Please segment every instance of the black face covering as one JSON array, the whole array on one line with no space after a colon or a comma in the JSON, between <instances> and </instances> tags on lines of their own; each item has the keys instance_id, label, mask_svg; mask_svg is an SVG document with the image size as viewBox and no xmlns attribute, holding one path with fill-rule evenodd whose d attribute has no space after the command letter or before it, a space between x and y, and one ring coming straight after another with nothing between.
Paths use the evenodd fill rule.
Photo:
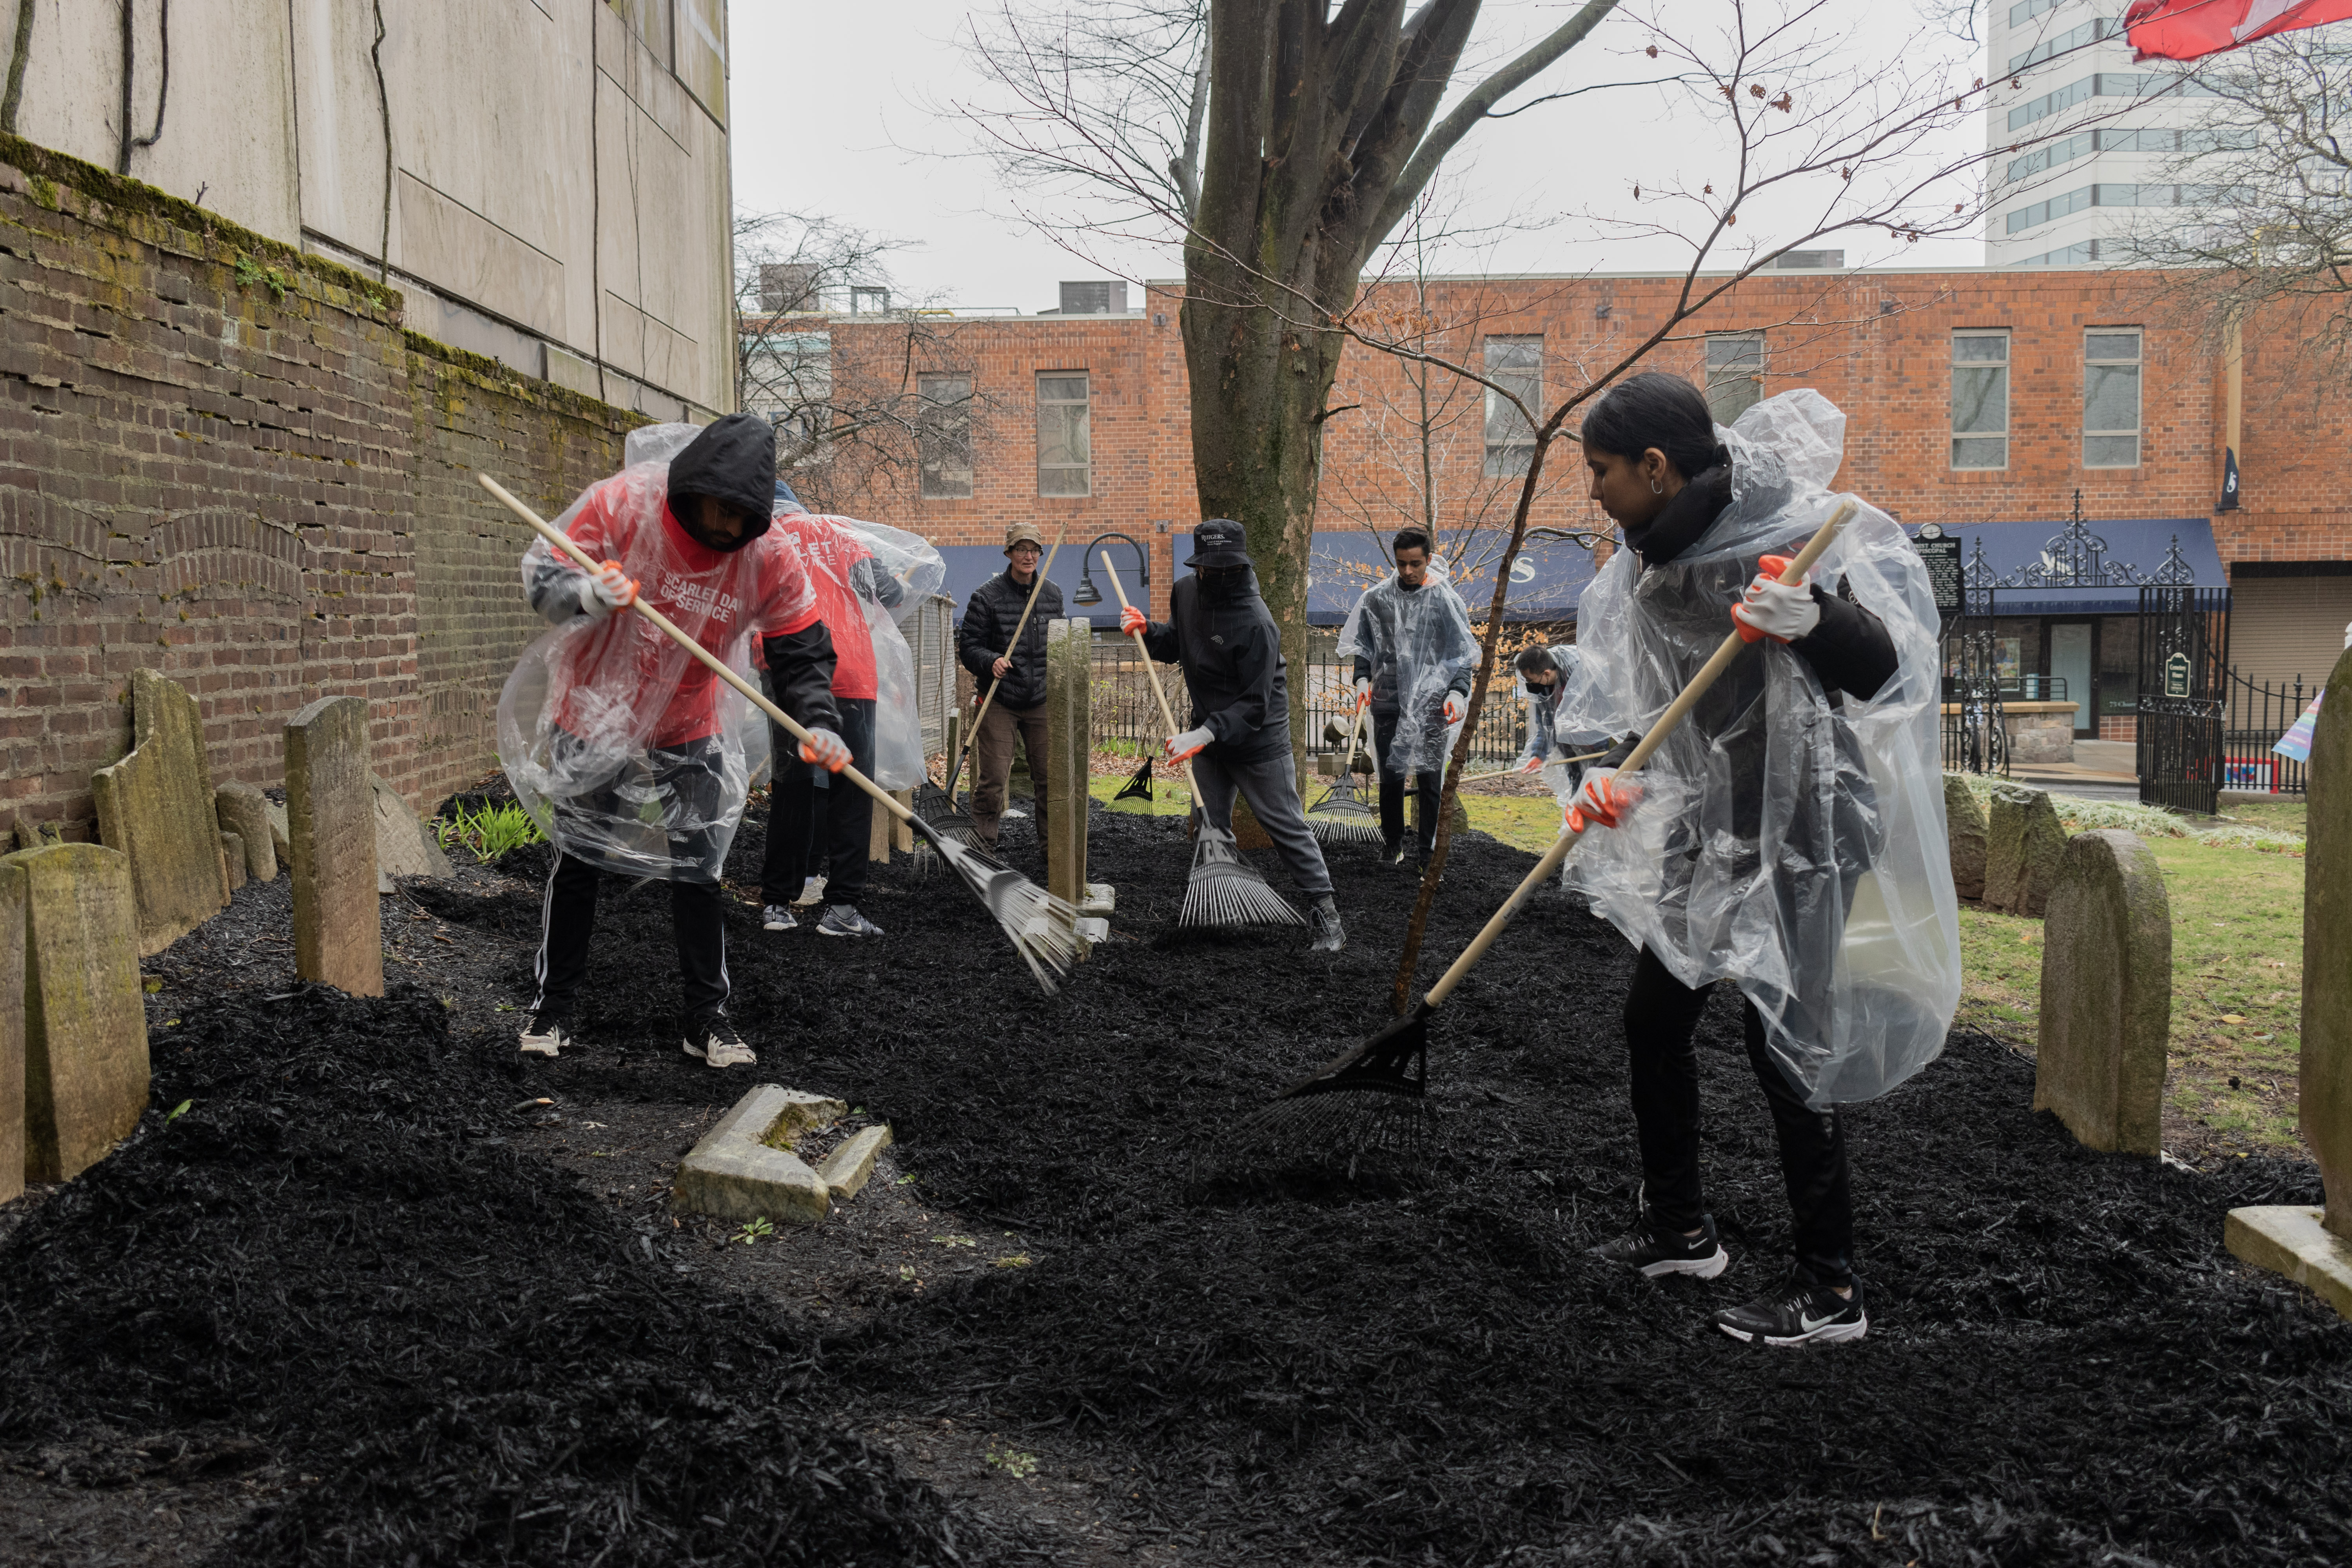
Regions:
<instances>
[{"instance_id":1,"label":"black face covering","mask_svg":"<svg viewBox=\"0 0 2352 1568\"><path fill-rule=\"evenodd\" d=\"M1674 560L1699 539L1731 500L1731 475L1728 466L1717 466L1692 478L1648 524L1625 526L1626 543L1640 555L1644 566L1655 566Z\"/></svg>"}]
</instances>

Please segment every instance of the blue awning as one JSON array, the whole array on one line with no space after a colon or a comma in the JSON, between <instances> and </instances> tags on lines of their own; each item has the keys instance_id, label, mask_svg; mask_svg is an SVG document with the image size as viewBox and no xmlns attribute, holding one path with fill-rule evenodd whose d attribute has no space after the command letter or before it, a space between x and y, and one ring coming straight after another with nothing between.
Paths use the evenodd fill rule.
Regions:
<instances>
[{"instance_id":1,"label":"blue awning","mask_svg":"<svg viewBox=\"0 0 2352 1568\"><path fill-rule=\"evenodd\" d=\"M1085 570L1079 558L1080 541L1072 540L1055 554L1047 576L1062 589L1065 616L1087 618L1095 627L1117 627L1119 603L1098 557L1100 551L1111 552L1119 579L1130 602L1148 606L1152 603L1141 585L1134 550L1115 541L1097 547L1097 558L1089 561L1101 602L1092 605L1078 605L1076 596ZM959 624L971 595L987 580L1004 570L1007 562L1000 546L939 546L947 572L943 593L952 600L952 616Z\"/></svg>"},{"instance_id":2,"label":"blue awning","mask_svg":"<svg viewBox=\"0 0 2352 1568\"><path fill-rule=\"evenodd\" d=\"M1997 522L1943 526L1946 534L1960 538L1964 578L1969 587L1994 585L1996 615L2088 615L2137 613L2140 584L2226 587L2228 583L2207 517Z\"/></svg>"}]
</instances>

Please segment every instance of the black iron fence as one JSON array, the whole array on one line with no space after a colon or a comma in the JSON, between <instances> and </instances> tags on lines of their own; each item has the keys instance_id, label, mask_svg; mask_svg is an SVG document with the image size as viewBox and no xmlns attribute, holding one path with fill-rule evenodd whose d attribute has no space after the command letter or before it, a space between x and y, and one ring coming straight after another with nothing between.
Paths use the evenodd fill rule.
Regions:
<instances>
[{"instance_id":1,"label":"black iron fence","mask_svg":"<svg viewBox=\"0 0 2352 1568\"><path fill-rule=\"evenodd\" d=\"M2266 684L2254 682L2232 670L2227 672L2221 733L2222 756L2220 789L2248 793L2303 794L2307 784L2307 763L2273 752L2272 746L2298 719L2321 689L2305 686L2300 675L2290 683Z\"/></svg>"},{"instance_id":2,"label":"black iron fence","mask_svg":"<svg viewBox=\"0 0 2352 1568\"><path fill-rule=\"evenodd\" d=\"M2223 779L2226 689L2232 676L2228 665L2229 589L2166 585L2139 589L2140 654L2137 706L2137 767L2141 802L2205 815L2215 814Z\"/></svg>"}]
</instances>

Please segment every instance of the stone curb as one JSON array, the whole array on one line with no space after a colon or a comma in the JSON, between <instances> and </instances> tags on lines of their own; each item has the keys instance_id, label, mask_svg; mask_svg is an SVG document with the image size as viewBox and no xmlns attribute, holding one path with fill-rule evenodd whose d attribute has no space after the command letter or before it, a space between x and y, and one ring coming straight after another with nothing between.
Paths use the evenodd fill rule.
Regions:
<instances>
[{"instance_id":1,"label":"stone curb","mask_svg":"<svg viewBox=\"0 0 2352 1568\"><path fill-rule=\"evenodd\" d=\"M816 1173L825 1184L833 1200L838 1202L856 1195L870 1179L878 1152L893 1142L892 1130L886 1124L865 1128L844 1142L816 1167Z\"/></svg>"},{"instance_id":2,"label":"stone curb","mask_svg":"<svg viewBox=\"0 0 2352 1568\"><path fill-rule=\"evenodd\" d=\"M777 1223L818 1224L828 1215L832 1200L827 1183L796 1155L765 1142L789 1119L788 1135L830 1121L824 1110L846 1111L841 1102L770 1084L754 1087L698 1142L679 1164L672 1195L673 1208L724 1219L745 1220L764 1217Z\"/></svg>"},{"instance_id":3,"label":"stone curb","mask_svg":"<svg viewBox=\"0 0 2352 1568\"><path fill-rule=\"evenodd\" d=\"M2323 1227L2321 1209L2304 1205L2247 1206L2229 1211L2225 1223L2225 1247L2230 1253L2252 1266L2278 1274L2317 1293L2342 1316L2352 1320L2352 1246Z\"/></svg>"}]
</instances>

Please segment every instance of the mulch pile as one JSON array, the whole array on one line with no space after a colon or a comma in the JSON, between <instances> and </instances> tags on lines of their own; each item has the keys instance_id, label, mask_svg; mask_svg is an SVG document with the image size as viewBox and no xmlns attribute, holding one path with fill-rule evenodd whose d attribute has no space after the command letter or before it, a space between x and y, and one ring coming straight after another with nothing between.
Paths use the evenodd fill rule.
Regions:
<instances>
[{"instance_id":1,"label":"mulch pile","mask_svg":"<svg viewBox=\"0 0 2352 1568\"><path fill-rule=\"evenodd\" d=\"M580 1054L517 1073L508 1017L448 1028L437 1002L224 998L170 1054L142 1138L30 1218L0 1255L1 1443L97 1421L123 1431L211 1425L313 1453L325 1482L249 1527L238 1560L626 1562L754 1561L774 1530L776 1561L933 1561L1017 1552L805 1414L953 1413L1044 1455L1129 1479L1110 1501L1129 1531L1205 1563L2333 1563L2352 1550L2352 1326L2221 1251L2222 1215L2242 1203L2318 1201L2310 1166L2254 1158L2197 1172L2085 1152L2031 1104L2031 1064L1971 1037L1907 1087L1850 1115L1871 1337L1812 1354L1747 1351L1712 1330L1706 1314L1776 1281L1787 1233L1769 1122L1739 1047L1735 1003L1719 995L1704 1024L1710 1200L1737 1261L1717 1282L1631 1280L1583 1255L1631 1219L1636 1168L1617 1019L1631 952L1555 891L1544 895L1435 1022L1439 1131L1430 1169L1405 1182L1202 1182L1236 1121L1301 1069L1378 1026L1413 880L1353 850L1333 856L1350 950L1314 956L1296 936L1181 937L1181 824L1096 814L1089 877L1118 885L1119 934L1048 1001L959 886L884 871L864 907L890 934L875 943L762 935L747 906L730 927L736 1015L762 1051L757 1076L711 1073L677 1052L666 899L607 896ZM842 1093L892 1125L929 1205L1019 1230L1035 1264L961 1277L819 1338L767 1303L688 1289L657 1244L496 1138L519 1082L585 1115L600 1104L720 1105L768 1080ZM1475 836L1458 843L1429 947L1433 975L1524 871L1529 858ZM535 898L418 889L415 896L502 957L510 995L524 995ZM734 865L757 866L758 820L739 838Z\"/></svg>"}]
</instances>

